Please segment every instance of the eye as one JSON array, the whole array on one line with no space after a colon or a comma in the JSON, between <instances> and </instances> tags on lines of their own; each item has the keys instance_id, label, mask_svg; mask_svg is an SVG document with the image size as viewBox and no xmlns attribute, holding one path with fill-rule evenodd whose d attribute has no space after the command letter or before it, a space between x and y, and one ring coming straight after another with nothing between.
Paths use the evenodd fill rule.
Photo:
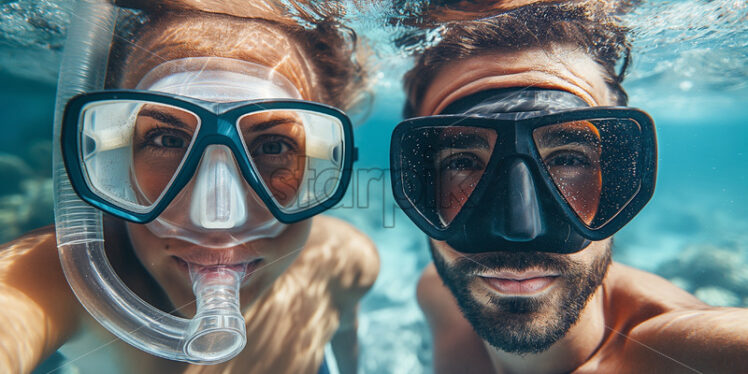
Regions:
<instances>
[{"instance_id":1,"label":"eye","mask_svg":"<svg viewBox=\"0 0 748 374\"><path fill-rule=\"evenodd\" d=\"M158 136L153 139L155 145L167 148L182 148L186 146L186 141L181 137L167 134L163 134Z\"/></svg>"},{"instance_id":2,"label":"eye","mask_svg":"<svg viewBox=\"0 0 748 374\"><path fill-rule=\"evenodd\" d=\"M297 149L295 142L283 136L271 135L264 135L266 136L261 136L254 140L250 148L252 152L250 152L253 157L260 157L264 156L273 157L280 157L288 155Z\"/></svg>"},{"instance_id":3,"label":"eye","mask_svg":"<svg viewBox=\"0 0 748 374\"><path fill-rule=\"evenodd\" d=\"M175 129L161 127L157 127L147 132L144 137L145 142L143 145L154 149L165 150L178 150L186 148L189 144L191 139L190 135Z\"/></svg>"},{"instance_id":4,"label":"eye","mask_svg":"<svg viewBox=\"0 0 748 374\"><path fill-rule=\"evenodd\" d=\"M445 171L455 171L478 170L482 170L484 167L483 163L478 157L473 154L467 153L459 153L442 160L440 163L440 170Z\"/></svg>"},{"instance_id":5,"label":"eye","mask_svg":"<svg viewBox=\"0 0 748 374\"><path fill-rule=\"evenodd\" d=\"M261 145L261 149L264 154L271 154L275 155L283 153L289 151L289 146L283 142L279 141L269 141L271 142L266 142Z\"/></svg>"},{"instance_id":6,"label":"eye","mask_svg":"<svg viewBox=\"0 0 748 374\"><path fill-rule=\"evenodd\" d=\"M570 152L567 151L563 152L557 152L552 154L543 161L550 167L589 167L592 163L586 155L582 153L578 152Z\"/></svg>"}]
</instances>

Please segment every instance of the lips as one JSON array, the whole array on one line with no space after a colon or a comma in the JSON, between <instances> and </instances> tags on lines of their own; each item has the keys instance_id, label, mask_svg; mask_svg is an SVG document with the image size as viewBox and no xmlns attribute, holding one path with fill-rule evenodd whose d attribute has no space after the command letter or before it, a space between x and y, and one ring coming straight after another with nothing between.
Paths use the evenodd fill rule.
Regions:
<instances>
[{"instance_id":1,"label":"lips","mask_svg":"<svg viewBox=\"0 0 748 374\"><path fill-rule=\"evenodd\" d=\"M539 270L532 270L519 272L506 271L492 272L484 274L480 274L479 278L495 291L503 295L520 296L531 296L540 293L553 285L559 276L558 274Z\"/></svg>"},{"instance_id":2,"label":"lips","mask_svg":"<svg viewBox=\"0 0 748 374\"><path fill-rule=\"evenodd\" d=\"M248 261L229 263L222 263L203 261L207 259L203 258L198 258L199 262L192 262L178 256L171 256L179 268L189 276L189 269L190 265L200 267L208 267L222 265L224 266L241 268L246 263L246 271L243 280L247 280L252 274L262 266L263 258L255 258Z\"/></svg>"}]
</instances>

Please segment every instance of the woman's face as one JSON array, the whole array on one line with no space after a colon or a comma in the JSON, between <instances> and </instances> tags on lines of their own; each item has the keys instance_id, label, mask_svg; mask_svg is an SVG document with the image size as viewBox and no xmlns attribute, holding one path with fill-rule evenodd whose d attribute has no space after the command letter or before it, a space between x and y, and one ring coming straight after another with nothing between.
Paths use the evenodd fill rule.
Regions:
<instances>
[{"instance_id":1,"label":"woman's face","mask_svg":"<svg viewBox=\"0 0 748 374\"><path fill-rule=\"evenodd\" d=\"M133 88L141 77L160 62L178 58L214 56L245 60L272 68L290 79L305 101L318 99L311 93L307 60L291 39L264 22L229 20L210 17L205 20L184 19L171 22L162 22L144 34L137 46L148 53L135 52L127 61L122 81L125 88ZM143 224L127 223L128 234L137 257L168 295L173 306L183 315L191 315L195 309L187 263L206 265L248 263L251 274L245 281L241 293L242 305L246 306L258 298L290 265L298 255L309 235L311 220L285 225L278 236L257 239L226 248L208 248L175 238L162 238L155 235ZM303 172L305 138L303 128L294 114L277 111L251 114L240 119L238 125L245 147L262 179L279 204L289 203L298 190ZM173 107L146 105L141 108L136 121L133 143L133 176L145 200L155 201L168 183L185 154L191 138L198 125L197 117ZM211 46L203 51L195 50L194 43ZM179 126L174 125L163 118L178 119ZM168 43L157 35L169 35ZM230 30L237 27L239 32Z\"/></svg>"}]
</instances>

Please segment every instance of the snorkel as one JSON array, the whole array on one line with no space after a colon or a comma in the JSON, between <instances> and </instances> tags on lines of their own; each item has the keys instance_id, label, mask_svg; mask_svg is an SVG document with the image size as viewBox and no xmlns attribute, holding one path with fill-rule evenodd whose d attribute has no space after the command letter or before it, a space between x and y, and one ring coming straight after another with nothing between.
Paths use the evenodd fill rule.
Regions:
<instances>
[{"instance_id":1,"label":"snorkel","mask_svg":"<svg viewBox=\"0 0 748 374\"><path fill-rule=\"evenodd\" d=\"M73 190L62 160L60 141L63 111L69 99L78 94L103 88L110 46L113 37L118 10L108 0L79 0L72 13L80 20L70 23L60 70L56 102L54 136L57 140L54 145L53 175L55 196L55 216L57 244L62 267L67 280L79 301L95 319L117 337L143 351L163 358L199 364L214 364L226 361L237 355L246 346L246 329L239 308L238 291L245 274L242 267L220 266L205 268L192 268L190 272L197 301L197 313L192 320L177 317L164 312L145 302L131 291L119 278L108 261L105 251L101 211L83 202Z\"/></svg>"}]
</instances>

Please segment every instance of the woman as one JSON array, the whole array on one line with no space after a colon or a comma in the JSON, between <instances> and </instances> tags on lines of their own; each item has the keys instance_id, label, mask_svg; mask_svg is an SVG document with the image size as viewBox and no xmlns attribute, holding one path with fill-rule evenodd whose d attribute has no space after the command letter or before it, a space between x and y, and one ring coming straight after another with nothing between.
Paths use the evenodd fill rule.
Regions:
<instances>
[{"instance_id":1,"label":"woman","mask_svg":"<svg viewBox=\"0 0 748 374\"><path fill-rule=\"evenodd\" d=\"M248 343L236 356L216 365L200 366L158 358L116 341L112 362L131 372L180 371L275 373L317 372L323 364L325 343L331 341L341 372L356 372L356 310L359 298L372 286L378 271L378 257L371 241L342 221L324 217L309 218L334 204L342 195L354 153L347 118L337 110L314 101L346 109L363 89L363 74L351 61L350 41L331 20L318 18L307 28L280 16L267 17L267 8L230 7L200 10L169 2L165 7L134 14L116 34L106 75L108 89L140 89L137 93L84 94L68 103L62 131L62 151L73 188L82 199L111 215L103 220L106 255L124 284L147 302L178 316L191 317L196 313L194 290L200 305L210 302L211 282L225 282L225 290L238 290L238 304ZM0 254L0 284L4 307L0 319L11 328L0 331L0 368L10 372L27 372L76 334L98 329L71 293L55 253L55 230L48 226L7 244ZM198 349L216 350L196 344L185 349L185 357L170 357L193 363L211 363ZM89 311L93 306L78 288L76 293ZM125 340L137 334L133 328L117 335ZM214 12L241 9L241 17ZM227 115L239 116L227 126Z\"/></svg>"}]
</instances>

